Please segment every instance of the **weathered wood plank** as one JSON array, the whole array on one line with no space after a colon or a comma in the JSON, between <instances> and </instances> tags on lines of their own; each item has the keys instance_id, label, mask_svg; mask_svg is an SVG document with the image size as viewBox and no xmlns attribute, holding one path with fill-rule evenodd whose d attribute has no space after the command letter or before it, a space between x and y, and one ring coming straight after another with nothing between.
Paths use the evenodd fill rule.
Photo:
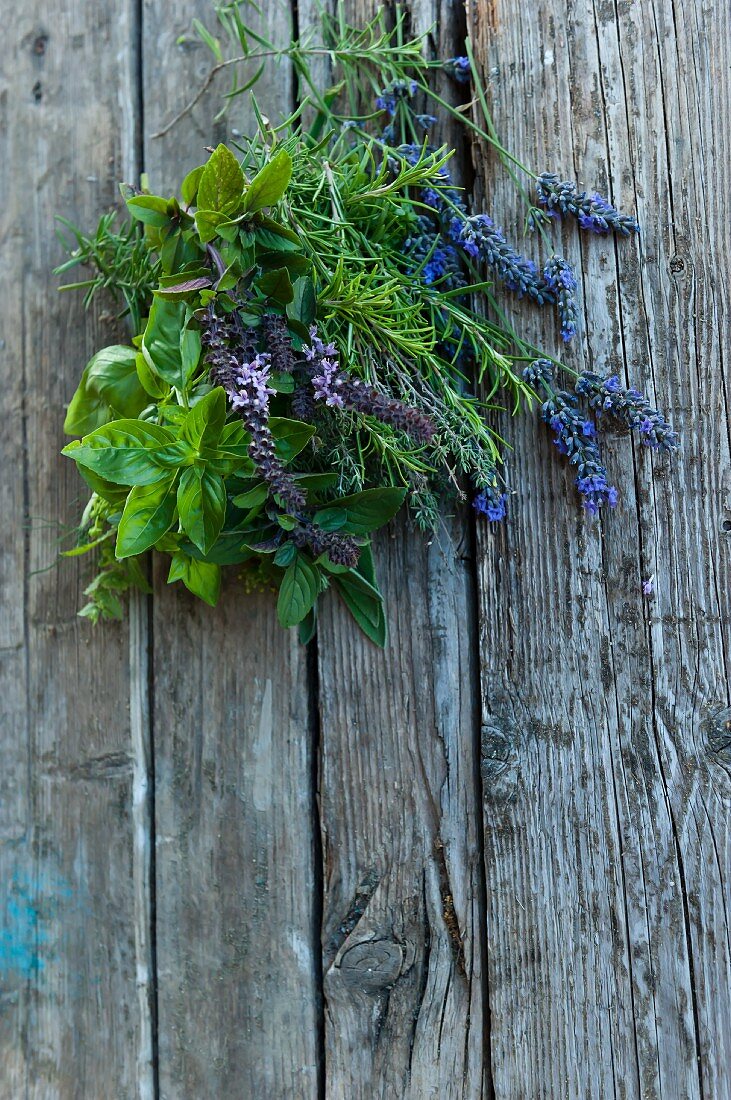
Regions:
<instances>
[{"instance_id":1,"label":"weathered wood plank","mask_svg":"<svg viewBox=\"0 0 731 1100\"><path fill-rule=\"evenodd\" d=\"M278 626L272 593L247 595L232 576L217 612L196 602L178 586L168 591L158 575L154 600L153 653L155 682L154 729L160 1096L165 1097L301 1097L318 1095L318 973L314 852L313 773L306 652ZM209 4L156 2L145 4L144 111L147 136L174 115L211 66L211 55L199 44L175 45L196 14L211 25ZM227 124L211 125L225 85L219 84L185 121L161 140L145 140L145 165L153 186L176 187L185 172L205 159L205 147L225 138ZM271 113L290 108L292 90L290 70L280 70L256 90L263 109ZM279 39L287 35L286 10L276 5L266 16ZM252 121L240 99L230 118L240 132Z\"/></svg>"},{"instance_id":2,"label":"weathered wood plank","mask_svg":"<svg viewBox=\"0 0 731 1100\"><path fill-rule=\"evenodd\" d=\"M475 745L477 695L468 535L461 521L445 526L428 550L424 538L401 527L377 541L376 560L389 612L390 642L383 654L364 639L334 595L326 601L318 631L321 737L320 802L324 857L323 947L327 1096L338 1097L480 1097L483 1093L482 1004L480 926L481 879ZM413 27L419 31L437 23L431 45L446 56L452 55L462 22L458 9L450 4L420 3L409 6ZM376 5L357 1L342 5L350 21L361 23L372 16Z\"/></svg>"},{"instance_id":3,"label":"weathered wood plank","mask_svg":"<svg viewBox=\"0 0 731 1100\"><path fill-rule=\"evenodd\" d=\"M139 990L134 926L147 915L137 912L131 872L133 862L132 783L134 748L129 727L128 629L120 624L93 629L76 615L88 565L71 563L34 575L55 561L59 525L67 522L85 492L72 464L61 458L63 410L91 350L119 336L97 310L85 315L78 297L59 297L51 266L63 256L53 237L55 211L88 225L115 199L117 177L135 169L135 5L123 2L115 7L80 1L48 7L32 2L6 20L3 73L0 79L2 209L0 219L2 301L7 323L3 327L3 620L0 647L3 777L0 849L3 925L0 943L0 1094L10 1097L151 1097L149 1005Z\"/></svg>"},{"instance_id":4,"label":"weathered wood plank","mask_svg":"<svg viewBox=\"0 0 731 1100\"><path fill-rule=\"evenodd\" d=\"M731 328L723 273L729 269L729 196L722 168L729 160L729 68L731 32L727 5L712 3L678 13L672 3L566 5L549 2L539 8L493 3L472 7L472 27L489 81L497 122L508 146L538 170L554 168L636 210L644 232L639 242L582 241L568 232L565 252L582 266L587 336L569 362L628 375L685 425L682 455L670 466L622 438L604 448L623 500L615 513L596 524L578 515L568 474L555 459L541 425L516 423L507 429L516 449L510 481L518 490L505 531L481 538L481 650L484 711L483 750L492 1060L496 1096L718 1098L729 1094L731 991L728 923L730 832L727 716L729 597L729 448L725 348ZM496 215L517 227L515 201L490 164L485 186ZM643 599L641 581L655 574L656 596ZM553 320L541 332L555 346Z\"/></svg>"}]
</instances>

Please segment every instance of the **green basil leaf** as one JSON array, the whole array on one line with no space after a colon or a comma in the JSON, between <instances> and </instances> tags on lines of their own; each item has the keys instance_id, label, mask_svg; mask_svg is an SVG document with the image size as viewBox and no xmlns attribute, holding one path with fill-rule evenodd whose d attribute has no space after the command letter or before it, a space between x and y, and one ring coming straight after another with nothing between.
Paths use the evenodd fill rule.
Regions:
<instances>
[{"instance_id":1,"label":"green basil leaf","mask_svg":"<svg viewBox=\"0 0 731 1100\"><path fill-rule=\"evenodd\" d=\"M85 368L79 386L68 407L63 430L70 435L83 436L111 420L121 417L135 418L148 403L148 398L138 379L135 364L137 354L133 348L117 345L102 349L94 355Z\"/></svg>"},{"instance_id":2,"label":"green basil leaf","mask_svg":"<svg viewBox=\"0 0 731 1100\"><path fill-rule=\"evenodd\" d=\"M295 280L293 291L293 300L286 307L287 317L295 319L305 326L311 325L315 321L317 304L314 286L311 278L306 275Z\"/></svg>"},{"instance_id":3,"label":"green basil leaf","mask_svg":"<svg viewBox=\"0 0 731 1100\"><path fill-rule=\"evenodd\" d=\"M317 614L315 605L299 625L298 635L300 644L307 645L313 638L316 632L317 626Z\"/></svg>"},{"instance_id":4,"label":"green basil leaf","mask_svg":"<svg viewBox=\"0 0 731 1100\"><path fill-rule=\"evenodd\" d=\"M162 400L170 393L170 386L152 371L141 351L136 354L136 371L141 385L148 395L152 397L156 400Z\"/></svg>"},{"instance_id":5,"label":"green basil leaf","mask_svg":"<svg viewBox=\"0 0 731 1100\"><path fill-rule=\"evenodd\" d=\"M220 595L221 581L221 571L219 565L200 561L189 557L181 551L177 551L173 556L170 571L168 577L168 584L180 579L189 591L203 600L211 606L216 606Z\"/></svg>"},{"instance_id":6,"label":"green basil leaf","mask_svg":"<svg viewBox=\"0 0 731 1100\"><path fill-rule=\"evenodd\" d=\"M223 480L219 475L206 470L200 471L190 467L184 470L180 480L177 499L181 526L194 544L200 549L203 554L207 554L216 541L223 525L226 507L226 493Z\"/></svg>"},{"instance_id":7,"label":"green basil leaf","mask_svg":"<svg viewBox=\"0 0 731 1100\"><path fill-rule=\"evenodd\" d=\"M288 463L301 452L315 433L315 427L310 424L286 418L269 417L269 426L275 441L275 449L278 456L284 463Z\"/></svg>"},{"instance_id":8,"label":"green basil leaf","mask_svg":"<svg viewBox=\"0 0 731 1100\"><path fill-rule=\"evenodd\" d=\"M81 465L77 465L78 472L90 489L103 499L114 505L123 505L130 489L126 486L122 487L97 475L87 468Z\"/></svg>"},{"instance_id":9,"label":"green basil leaf","mask_svg":"<svg viewBox=\"0 0 731 1100\"><path fill-rule=\"evenodd\" d=\"M290 155L285 150L281 150L255 176L244 195L243 204L244 212L253 213L275 204L284 194L289 184L292 173L292 161Z\"/></svg>"},{"instance_id":10,"label":"green basil leaf","mask_svg":"<svg viewBox=\"0 0 731 1100\"><path fill-rule=\"evenodd\" d=\"M167 475L166 469L156 460L155 451L174 441L172 434L165 428L139 420L119 420L100 427L79 441L75 441L63 449L62 453L106 480L120 485L148 485L164 479Z\"/></svg>"},{"instance_id":11,"label":"green basil leaf","mask_svg":"<svg viewBox=\"0 0 731 1100\"><path fill-rule=\"evenodd\" d=\"M320 590L320 580L318 570L298 554L295 560L289 565L282 579L277 606L278 617L284 627L294 626L302 621L315 604Z\"/></svg>"},{"instance_id":12,"label":"green basil leaf","mask_svg":"<svg viewBox=\"0 0 731 1100\"><path fill-rule=\"evenodd\" d=\"M148 321L142 340L142 351L147 363L154 372L171 385L183 390L199 362L201 348L200 333L186 325L186 306L184 302L169 302L155 297L151 307Z\"/></svg>"},{"instance_id":13,"label":"green basil leaf","mask_svg":"<svg viewBox=\"0 0 731 1100\"><path fill-rule=\"evenodd\" d=\"M259 482L250 490L233 498L232 503L237 507L243 509L251 509L264 502L267 498L269 494L269 486L264 482Z\"/></svg>"},{"instance_id":14,"label":"green basil leaf","mask_svg":"<svg viewBox=\"0 0 731 1100\"><path fill-rule=\"evenodd\" d=\"M291 280L287 268L281 267L261 275L255 285L258 290L268 298L285 305L293 300L294 294Z\"/></svg>"},{"instance_id":15,"label":"green basil leaf","mask_svg":"<svg viewBox=\"0 0 731 1100\"><path fill-rule=\"evenodd\" d=\"M181 437L200 453L205 448L213 448L218 444L227 414L226 395L222 387L217 387L211 391L193 406L188 413L182 426Z\"/></svg>"},{"instance_id":16,"label":"green basil leaf","mask_svg":"<svg viewBox=\"0 0 731 1100\"><path fill-rule=\"evenodd\" d=\"M369 639L379 646L384 647L387 640L387 624L381 594L353 569L346 574L335 576L333 582L340 596L357 624Z\"/></svg>"},{"instance_id":17,"label":"green basil leaf","mask_svg":"<svg viewBox=\"0 0 731 1100\"><path fill-rule=\"evenodd\" d=\"M176 505L176 475L174 474L166 480L149 486L135 486L129 494L118 528L115 552L118 558L124 558L142 553L153 546L170 528L174 520Z\"/></svg>"},{"instance_id":18,"label":"green basil leaf","mask_svg":"<svg viewBox=\"0 0 731 1100\"><path fill-rule=\"evenodd\" d=\"M339 499L316 513L312 520L319 526L331 531L345 529L349 534L360 535L367 534L386 524L399 511L407 490L391 487L371 489Z\"/></svg>"},{"instance_id":19,"label":"green basil leaf","mask_svg":"<svg viewBox=\"0 0 731 1100\"><path fill-rule=\"evenodd\" d=\"M283 568L289 566L293 561L297 554L297 549L295 545L292 541L286 541L277 550L273 559L274 564Z\"/></svg>"},{"instance_id":20,"label":"green basil leaf","mask_svg":"<svg viewBox=\"0 0 731 1100\"><path fill-rule=\"evenodd\" d=\"M198 183L197 204L199 208L223 214L229 217L237 211L240 206L245 183L243 174L238 161L232 152L223 144L219 144L204 167Z\"/></svg>"},{"instance_id":21,"label":"green basil leaf","mask_svg":"<svg viewBox=\"0 0 731 1100\"><path fill-rule=\"evenodd\" d=\"M200 179L205 168L205 164L195 168L188 173L184 179L181 186L181 196L186 206L190 206L194 204L197 196Z\"/></svg>"},{"instance_id":22,"label":"green basil leaf","mask_svg":"<svg viewBox=\"0 0 731 1100\"><path fill-rule=\"evenodd\" d=\"M132 216L145 224L158 228L166 226L170 221L170 216L168 211L169 201L159 196L140 194L126 199L127 208Z\"/></svg>"},{"instance_id":23,"label":"green basil leaf","mask_svg":"<svg viewBox=\"0 0 731 1100\"><path fill-rule=\"evenodd\" d=\"M187 299L199 291L212 285L212 281L210 277L199 277L176 282L171 285L161 285L154 291L155 296L166 300L175 301Z\"/></svg>"}]
</instances>

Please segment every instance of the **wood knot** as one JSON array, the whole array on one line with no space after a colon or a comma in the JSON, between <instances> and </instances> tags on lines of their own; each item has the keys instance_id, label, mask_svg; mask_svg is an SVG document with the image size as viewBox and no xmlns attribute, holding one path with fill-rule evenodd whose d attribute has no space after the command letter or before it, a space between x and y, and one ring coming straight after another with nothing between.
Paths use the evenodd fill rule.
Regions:
<instances>
[{"instance_id":1,"label":"wood knot","mask_svg":"<svg viewBox=\"0 0 731 1100\"><path fill-rule=\"evenodd\" d=\"M731 708L724 708L715 711L700 725L709 753L724 765L731 765Z\"/></svg>"},{"instance_id":2,"label":"wood knot","mask_svg":"<svg viewBox=\"0 0 731 1100\"><path fill-rule=\"evenodd\" d=\"M509 739L503 731L495 725L485 723L482 727L481 733L482 761L483 780L495 780L510 764L514 755L514 748Z\"/></svg>"},{"instance_id":3,"label":"wood knot","mask_svg":"<svg viewBox=\"0 0 731 1100\"><path fill-rule=\"evenodd\" d=\"M373 940L360 942L347 949L341 956L339 968L342 979L349 988L373 995L379 994L392 988L401 973L404 955L402 947L393 940Z\"/></svg>"}]
</instances>

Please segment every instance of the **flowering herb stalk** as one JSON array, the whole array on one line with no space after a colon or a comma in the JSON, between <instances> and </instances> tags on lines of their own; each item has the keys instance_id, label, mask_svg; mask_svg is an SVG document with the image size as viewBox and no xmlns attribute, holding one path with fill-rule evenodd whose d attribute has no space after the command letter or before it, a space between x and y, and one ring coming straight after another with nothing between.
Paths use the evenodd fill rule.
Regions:
<instances>
[{"instance_id":1,"label":"flowering herb stalk","mask_svg":"<svg viewBox=\"0 0 731 1100\"><path fill-rule=\"evenodd\" d=\"M494 525L507 518L509 494L500 445L487 416L498 393L517 411L537 398L558 450L575 469L576 486L589 514L618 502L599 452L598 429L615 426L634 431L653 450L673 450L678 437L638 390L585 371L571 393L559 378L569 370L545 355L525 366L528 350L503 319L495 297L502 288L556 312L562 341L569 342L580 328L576 274L552 246L547 230L553 217L572 216L584 230L627 236L638 224L597 195L587 195L549 172L535 177L536 199L528 214L541 233L533 256L522 256L487 212L473 211L449 174L450 150L436 146L429 136L445 103L430 88L422 40L405 38L402 20L389 32L380 17L361 31L325 20L323 46L304 40L282 51L250 32L228 4L219 14L242 48L242 57L218 62L214 72L265 56L291 58L313 115L306 128L300 111L273 128L264 124L234 150L222 144L168 196L129 186L122 188L130 221L117 231L108 215L91 238L72 228L77 247L66 265L88 264L87 299L106 288L123 300L131 331L129 344L103 348L90 360L69 406L64 428L76 439L64 449L92 490L73 553L96 552L99 570L82 613L92 618L121 615L120 593L145 583L140 557L151 549L169 558L168 576L212 605L219 599L222 567L235 566L247 585L277 589L279 619L306 640L315 632L318 595L333 586L369 639L385 644L385 616L369 540L407 502L414 520L425 529L438 524L440 511L470 496L477 516ZM522 167L498 143L470 58L457 56L438 65L459 84L472 80L485 118L465 123L497 147L513 174ZM307 58L324 51L340 66L341 86L323 94L311 76ZM423 112L425 95L431 95L436 115ZM479 299L485 293L492 308L486 316Z\"/></svg>"}]
</instances>

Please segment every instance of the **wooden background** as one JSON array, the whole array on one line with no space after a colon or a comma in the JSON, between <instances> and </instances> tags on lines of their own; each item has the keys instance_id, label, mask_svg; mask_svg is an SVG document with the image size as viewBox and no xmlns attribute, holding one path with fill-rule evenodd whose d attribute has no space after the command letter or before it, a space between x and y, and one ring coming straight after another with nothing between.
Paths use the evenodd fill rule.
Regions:
<instances>
[{"instance_id":1,"label":"wooden background","mask_svg":"<svg viewBox=\"0 0 731 1100\"><path fill-rule=\"evenodd\" d=\"M396 528L377 550L390 613L391 647L381 654L364 641L335 599L326 602L317 640L306 652L277 626L271 599L229 592L216 613L156 578L155 597L134 599L128 624L92 628L78 617L84 565L40 572L54 560L58 530L82 492L73 464L61 459L63 408L90 353L116 336L108 316L56 293L54 211L88 225L116 199L116 182L148 171L153 188L172 187L227 130L211 122L219 86L165 139L151 139L205 76L210 56L185 35L195 14L214 24L204 0L28 0L5 17L0 97L0 247L2 384L0 618L0 1097L207 1100L494 1098L498 1100L725 1100L731 1096L731 947L729 937L731 760L728 660L730 499L728 406L731 24L727 0L477 1L466 11L449 0L414 0L413 26L434 26L434 56L461 54L470 32L505 143L532 165L601 189L639 217L643 236L628 243L566 236L565 251L581 268L586 332L571 361L632 378L683 428L683 453L670 464L621 438L605 448L623 502L605 521L587 522L541 425L529 418L503 425L515 448L510 521L494 532L461 516L430 545ZM519 212L503 171L477 149L462 167L477 196L515 233ZM314 20L312 0L265 7L269 31L285 41L291 13L302 30ZM293 74L283 67L259 96L272 116L295 103ZM367 0L347 0L348 17L370 14ZM657 594L643 599L640 582L653 574ZM526 310L525 327L541 337L539 322Z\"/></svg>"}]
</instances>

